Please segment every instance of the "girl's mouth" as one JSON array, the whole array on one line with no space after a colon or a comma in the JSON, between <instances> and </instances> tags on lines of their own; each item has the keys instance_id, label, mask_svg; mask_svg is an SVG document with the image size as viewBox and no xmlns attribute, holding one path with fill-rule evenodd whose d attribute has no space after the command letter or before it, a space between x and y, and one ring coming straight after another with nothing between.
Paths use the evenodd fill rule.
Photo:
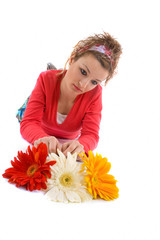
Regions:
<instances>
[{"instance_id":1,"label":"girl's mouth","mask_svg":"<svg viewBox=\"0 0 160 240\"><path fill-rule=\"evenodd\" d=\"M76 90L80 92L81 92L83 91L74 84L73 85L75 89Z\"/></svg>"}]
</instances>

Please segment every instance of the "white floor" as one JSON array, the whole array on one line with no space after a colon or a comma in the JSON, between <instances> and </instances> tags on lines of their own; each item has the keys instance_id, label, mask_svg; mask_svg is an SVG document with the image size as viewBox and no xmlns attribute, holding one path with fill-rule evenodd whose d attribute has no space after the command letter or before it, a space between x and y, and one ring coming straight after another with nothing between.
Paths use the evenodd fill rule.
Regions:
<instances>
[{"instance_id":1,"label":"white floor","mask_svg":"<svg viewBox=\"0 0 160 240\"><path fill-rule=\"evenodd\" d=\"M1 225L0 238L4 240L11 239L36 239L77 240L81 239L138 240L160 240L160 163L160 107L160 83L159 64L160 48L158 0L148 1L129 1L125 0L108 2L100 0L95 5L93 1L84 1L76 2L71 0L62 2L44 1L20 1L16 0L0 3L0 22L1 28L0 51L0 106L1 110L0 127L0 148L1 152L0 171L1 176L6 168L10 167L10 162L19 150L24 150L29 144L21 138L19 131L19 125L15 117L16 111L30 93L40 72L46 70L46 62L51 61L59 68L64 66L65 61L76 42L94 32L108 31L122 43L123 53L119 66L118 73L103 90L103 115L100 134L100 141L98 147L95 151L107 157L112 164L111 172L117 180L120 191L119 199L109 202L98 200L81 204L67 204L51 202L45 199L41 192L28 192L17 188L1 177L0 182L0 215Z\"/></svg>"}]
</instances>

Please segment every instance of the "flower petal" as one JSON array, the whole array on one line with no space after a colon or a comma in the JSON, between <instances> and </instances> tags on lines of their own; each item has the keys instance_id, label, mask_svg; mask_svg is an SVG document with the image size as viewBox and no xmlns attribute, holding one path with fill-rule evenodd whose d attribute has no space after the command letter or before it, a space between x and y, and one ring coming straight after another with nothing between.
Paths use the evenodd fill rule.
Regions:
<instances>
[{"instance_id":1,"label":"flower petal","mask_svg":"<svg viewBox=\"0 0 160 240\"><path fill-rule=\"evenodd\" d=\"M59 158L55 153L51 153L50 155L49 153L49 158L47 158L47 162L49 160L57 160L55 161L59 162Z\"/></svg>"},{"instance_id":2,"label":"flower petal","mask_svg":"<svg viewBox=\"0 0 160 240\"><path fill-rule=\"evenodd\" d=\"M73 191L67 191L65 192L67 199L71 202L78 202L76 203L81 202L81 198L80 198L79 194Z\"/></svg>"},{"instance_id":3,"label":"flower petal","mask_svg":"<svg viewBox=\"0 0 160 240\"><path fill-rule=\"evenodd\" d=\"M89 192L85 189L81 187L81 189L80 187L77 191L81 199L81 201L84 201L82 202L87 201L91 201L93 198L91 194L89 194Z\"/></svg>"},{"instance_id":4,"label":"flower petal","mask_svg":"<svg viewBox=\"0 0 160 240\"><path fill-rule=\"evenodd\" d=\"M68 201L64 192L65 191L59 190L59 192L57 196L57 201L67 203Z\"/></svg>"},{"instance_id":5,"label":"flower petal","mask_svg":"<svg viewBox=\"0 0 160 240\"><path fill-rule=\"evenodd\" d=\"M72 156L73 155L69 152L67 152L67 160L66 158L65 165L66 171L71 171L71 172L75 170L73 169L75 169L77 165L76 158Z\"/></svg>"},{"instance_id":6,"label":"flower petal","mask_svg":"<svg viewBox=\"0 0 160 240\"><path fill-rule=\"evenodd\" d=\"M65 161L66 159L65 155L58 149L57 150L57 151L61 161Z\"/></svg>"}]
</instances>

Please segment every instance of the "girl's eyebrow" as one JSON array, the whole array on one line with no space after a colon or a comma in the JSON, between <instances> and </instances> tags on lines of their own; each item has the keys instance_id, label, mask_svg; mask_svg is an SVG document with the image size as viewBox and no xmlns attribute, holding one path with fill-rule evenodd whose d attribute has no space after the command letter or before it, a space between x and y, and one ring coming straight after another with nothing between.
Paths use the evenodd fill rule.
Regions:
<instances>
[{"instance_id":1,"label":"girl's eyebrow","mask_svg":"<svg viewBox=\"0 0 160 240\"><path fill-rule=\"evenodd\" d=\"M90 74L90 71L88 67L84 64L83 64L87 69L87 70Z\"/></svg>"},{"instance_id":2,"label":"girl's eyebrow","mask_svg":"<svg viewBox=\"0 0 160 240\"><path fill-rule=\"evenodd\" d=\"M88 67L84 64L83 64L86 68L89 73L90 73L90 71ZM101 80L95 79L96 81L103 82Z\"/></svg>"}]
</instances>

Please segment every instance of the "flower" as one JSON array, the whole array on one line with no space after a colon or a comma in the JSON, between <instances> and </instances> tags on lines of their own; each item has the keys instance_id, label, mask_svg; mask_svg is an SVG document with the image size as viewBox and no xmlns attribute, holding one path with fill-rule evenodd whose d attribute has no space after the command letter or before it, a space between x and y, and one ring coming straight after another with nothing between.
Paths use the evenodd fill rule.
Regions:
<instances>
[{"instance_id":1,"label":"flower","mask_svg":"<svg viewBox=\"0 0 160 240\"><path fill-rule=\"evenodd\" d=\"M101 154L94 156L93 151L89 151L89 157L87 157L85 153L81 153L84 155L79 154L83 160L83 170L87 172L86 173L85 179L89 193L93 195L93 196L95 200L98 196L103 199L108 200L112 200L118 198L118 192L119 190L115 183L117 182L114 177L114 176L108 174L109 171L111 167L111 164L109 163L107 158L102 158Z\"/></svg>"},{"instance_id":2,"label":"flower","mask_svg":"<svg viewBox=\"0 0 160 240\"><path fill-rule=\"evenodd\" d=\"M56 164L55 163L55 161L46 162L47 154L48 156L47 148L46 144L42 143L41 143L36 147L32 147L32 151L29 145L26 152L27 153L19 152L18 153L17 157L18 158L14 157L14 161L11 161L11 164L13 167L6 169L4 174L2 176L5 178L9 179L8 182L12 183L16 183L17 188L18 187L22 186L26 186L26 190L30 190L31 191L36 190L40 190L41 188L45 189L47 188L46 184L47 178L51 177L50 169L50 165Z\"/></svg>"},{"instance_id":3,"label":"flower","mask_svg":"<svg viewBox=\"0 0 160 240\"><path fill-rule=\"evenodd\" d=\"M47 190L46 197L53 201L64 202L66 203L71 202L78 202L87 201L92 199L92 196L89 194L84 185L84 177L82 173L80 173L81 168L81 164L76 162L77 157L76 153L72 155L72 154L68 152L67 155L67 159L61 151L57 150L58 154L58 155L51 153L49 156L50 159L56 160L56 164L55 165L51 167L51 178L47 180Z\"/></svg>"}]
</instances>

